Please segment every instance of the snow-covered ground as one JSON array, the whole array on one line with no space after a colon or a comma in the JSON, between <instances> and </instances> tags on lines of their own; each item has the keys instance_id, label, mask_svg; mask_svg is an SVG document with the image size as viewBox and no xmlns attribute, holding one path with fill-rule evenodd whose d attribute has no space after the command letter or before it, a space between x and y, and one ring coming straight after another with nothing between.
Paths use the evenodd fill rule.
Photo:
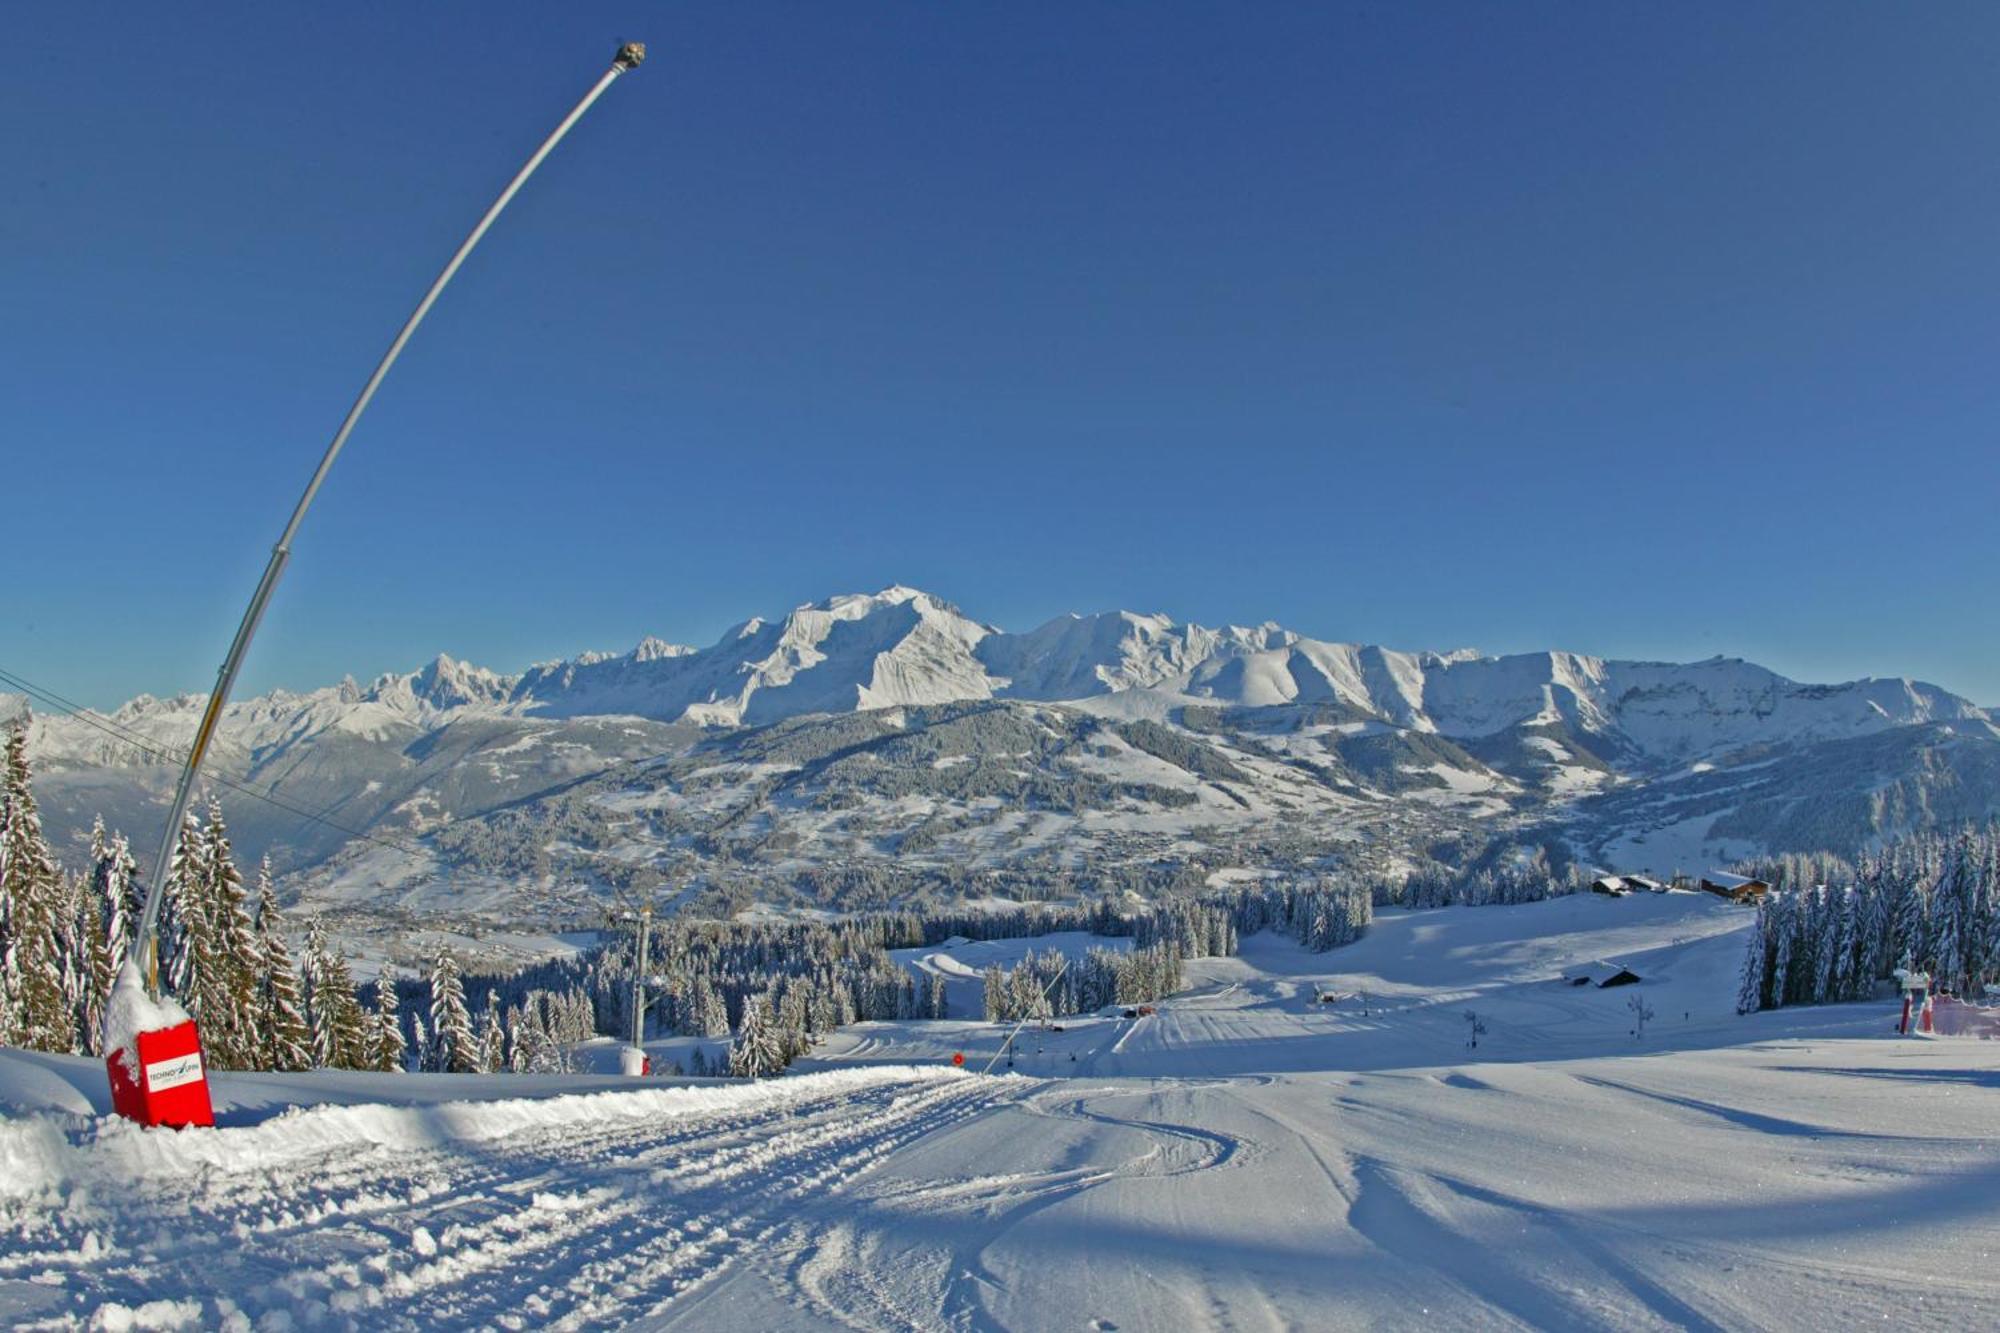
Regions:
<instances>
[{"instance_id":1,"label":"snow-covered ground","mask_svg":"<svg viewBox=\"0 0 2000 1333\"><path fill-rule=\"evenodd\" d=\"M638 1086L612 1077L217 1076L223 1129L152 1135L102 1117L101 1073L85 1061L0 1054L0 1321L26 1326L463 1327L1183 1329L1397 1327L1785 1328L1989 1326L2000 1303L2000 1045L1891 1038L1887 1003L1733 1015L1744 912L1707 897L1650 896L1385 915L1361 943L1323 956L1259 935L1240 957L1191 963L1189 989L1146 1018L1074 1020L1021 1042L1012 1078L954 1072L954 1050L977 1069L998 1049L999 1029L973 1020L863 1025L840 1033L783 1080ZM1629 966L1643 982L1614 990L1569 986L1560 975L1603 960ZM1642 1037L1627 1003L1637 995L1654 1011Z\"/></svg>"}]
</instances>

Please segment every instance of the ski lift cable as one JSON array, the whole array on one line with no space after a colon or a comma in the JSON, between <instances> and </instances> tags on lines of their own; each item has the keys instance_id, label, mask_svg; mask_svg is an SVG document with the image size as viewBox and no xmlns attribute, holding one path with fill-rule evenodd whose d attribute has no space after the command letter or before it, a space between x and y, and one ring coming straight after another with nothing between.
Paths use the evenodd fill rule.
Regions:
<instances>
[{"instance_id":1,"label":"ski lift cable","mask_svg":"<svg viewBox=\"0 0 2000 1333\"><path fill-rule=\"evenodd\" d=\"M154 757L176 764L185 762L185 752L176 752L96 711L75 703L8 670L0 667L0 683L5 683L116 740L122 741ZM420 846L347 826L321 812L311 811L255 788L211 772L205 776L208 781L297 816L303 821L320 824L359 840L412 856L425 857L433 854Z\"/></svg>"},{"instance_id":2,"label":"ski lift cable","mask_svg":"<svg viewBox=\"0 0 2000 1333\"><path fill-rule=\"evenodd\" d=\"M1021 1031L1030 1019L1025 1015L1017 1024L983 1069L981 1074L990 1074L1001 1055L1008 1052ZM1062 964L1041 992L1041 1000L1046 1001L1050 992L1065 973L1070 962L1069 956L1065 955Z\"/></svg>"}]
</instances>

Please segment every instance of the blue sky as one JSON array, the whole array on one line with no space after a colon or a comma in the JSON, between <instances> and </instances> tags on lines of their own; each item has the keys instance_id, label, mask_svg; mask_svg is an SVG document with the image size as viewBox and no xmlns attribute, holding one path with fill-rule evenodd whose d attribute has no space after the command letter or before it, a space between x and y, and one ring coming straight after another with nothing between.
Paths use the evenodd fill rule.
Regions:
<instances>
[{"instance_id":1,"label":"blue sky","mask_svg":"<svg viewBox=\"0 0 2000 1333\"><path fill-rule=\"evenodd\" d=\"M1746 656L1806 680L1907 673L2000 704L2000 454L2000 12L1986 6L819 5L20 6L0 48L0 448L8 575L0 584L0 665L91 703L206 686L279 526L361 378L476 214L627 36L652 44L648 66L615 87L493 231L397 368L313 511L244 680L249 691L406 669L441 650L500 668L657 635L707 644L733 621L835 593L910 582L1017 630L1065 611L1122 607L1407 647L1567 648L1619 657Z\"/></svg>"}]
</instances>

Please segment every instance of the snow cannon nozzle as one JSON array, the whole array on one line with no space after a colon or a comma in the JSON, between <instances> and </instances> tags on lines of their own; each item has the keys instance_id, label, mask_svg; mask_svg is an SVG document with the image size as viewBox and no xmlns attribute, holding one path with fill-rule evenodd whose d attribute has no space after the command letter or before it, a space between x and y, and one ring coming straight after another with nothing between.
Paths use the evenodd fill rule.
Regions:
<instances>
[{"instance_id":1,"label":"snow cannon nozzle","mask_svg":"<svg viewBox=\"0 0 2000 1333\"><path fill-rule=\"evenodd\" d=\"M646 48L643 43L629 42L621 45L614 59L614 64L623 70L629 71L638 68L643 62L646 55Z\"/></svg>"}]
</instances>

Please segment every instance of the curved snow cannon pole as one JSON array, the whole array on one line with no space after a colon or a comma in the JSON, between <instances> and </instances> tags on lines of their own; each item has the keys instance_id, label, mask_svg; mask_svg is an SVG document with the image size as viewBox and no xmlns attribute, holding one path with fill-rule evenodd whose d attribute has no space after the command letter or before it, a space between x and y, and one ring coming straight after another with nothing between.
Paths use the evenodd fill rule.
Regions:
<instances>
[{"instance_id":1,"label":"curved snow cannon pole","mask_svg":"<svg viewBox=\"0 0 2000 1333\"><path fill-rule=\"evenodd\" d=\"M608 69L540 145L478 221L404 323L339 426L281 534L235 634L182 769L159 849L134 943L107 1008L105 1048L116 1112L149 1125L211 1124L212 1115L195 1024L170 1000L162 1002L158 973L158 924L167 877L199 771L248 649L289 558L292 541L335 460L387 374L448 283L513 197L592 105L619 76L638 67L646 57L643 43L621 45Z\"/></svg>"}]
</instances>

